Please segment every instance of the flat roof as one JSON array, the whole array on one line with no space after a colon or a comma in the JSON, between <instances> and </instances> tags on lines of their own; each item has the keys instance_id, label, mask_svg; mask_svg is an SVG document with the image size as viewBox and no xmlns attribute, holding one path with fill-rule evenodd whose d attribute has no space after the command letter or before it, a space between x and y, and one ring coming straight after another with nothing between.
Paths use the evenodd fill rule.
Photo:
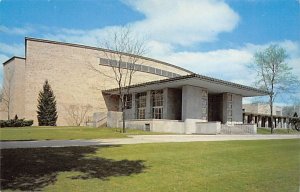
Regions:
<instances>
[{"instance_id":1,"label":"flat roof","mask_svg":"<svg viewBox=\"0 0 300 192\"><path fill-rule=\"evenodd\" d=\"M25 50L26 48L26 42L29 41L33 41L46 43L62 45L75 47L89 49L95 50L108 52L113 53L120 53L124 55L130 56L134 54L131 54L123 52L118 52L113 50L97 47L90 46L79 44L63 42L50 40L42 39L39 38L25 37ZM181 70L185 72L193 74L191 73L194 73L190 71L181 67L165 62L147 57L144 56L134 55L142 59L154 62L159 63L163 65L170 66Z\"/></svg>"},{"instance_id":2,"label":"flat roof","mask_svg":"<svg viewBox=\"0 0 300 192\"><path fill-rule=\"evenodd\" d=\"M142 92L150 90L156 90L166 88L180 88L185 85L188 85L197 87L206 88L210 94L231 93L240 95L244 97L261 96L268 95L269 93L263 90L254 88L252 87L226 81L205 76L193 73L194 74L160 80L156 81L152 81L144 83L132 85L130 87L130 92ZM103 90L102 93L114 94L118 94L118 87L113 89Z\"/></svg>"},{"instance_id":3,"label":"flat roof","mask_svg":"<svg viewBox=\"0 0 300 192\"><path fill-rule=\"evenodd\" d=\"M15 59L21 59L25 60L25 58L23 57L14 56L10 58L4 62L3 61L3 65L4 65Z\"/></svg>"},{"instance_id":4,"label":"flat roof","mask_svg":"<svg viewBox=\"0 0 300 192\"><path fill-rule=\"evenodd\" d=\"M243 112L244 115L248 115L259 116L271 117L271 115L269 114L257 113L247 112ZM293 117L289 116L279 115L273 114L273 117L285 118L294 119L300 119L300 117Z\"/></svg>"}]
</instances>

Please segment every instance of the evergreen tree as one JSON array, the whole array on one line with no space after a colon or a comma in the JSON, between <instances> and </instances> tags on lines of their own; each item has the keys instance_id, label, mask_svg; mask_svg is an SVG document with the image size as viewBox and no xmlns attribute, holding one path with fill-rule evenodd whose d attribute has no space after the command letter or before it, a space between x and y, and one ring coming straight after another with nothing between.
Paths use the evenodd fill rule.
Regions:
<instances>
[{"instance_id":1,"label":"evergreen tree","mask_svg":"<svg viewBox=\"0 0 300 192\"><path fill-rule=\"evenodd\" d=\"M46 80L43 86L43 90L39 93L38 104L38 108L37 115L39 126L56 126L57 117L57 113L56 106L55 96L48 82L48 80Z\"/></svg>"}]
</instances>

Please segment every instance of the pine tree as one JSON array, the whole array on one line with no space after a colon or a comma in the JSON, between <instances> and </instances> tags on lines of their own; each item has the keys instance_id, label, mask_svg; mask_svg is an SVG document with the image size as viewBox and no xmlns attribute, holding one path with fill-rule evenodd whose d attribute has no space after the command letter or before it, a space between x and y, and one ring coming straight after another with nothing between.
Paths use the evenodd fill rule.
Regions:
<instances>
[{"instance_id":1,"label":"pine tree","mask_svg":"<svg viewBox=\"0 0 300 192\"><path fill-rule=\"evenodd\" d=\"M43 90L41 92L40 90L38 101L38 108L37 115L39 126L56 126L57 117L57 113L56 106L55 96L48 82L48 80L46 80L43 86Z\"/></svg>"}]
</instances>

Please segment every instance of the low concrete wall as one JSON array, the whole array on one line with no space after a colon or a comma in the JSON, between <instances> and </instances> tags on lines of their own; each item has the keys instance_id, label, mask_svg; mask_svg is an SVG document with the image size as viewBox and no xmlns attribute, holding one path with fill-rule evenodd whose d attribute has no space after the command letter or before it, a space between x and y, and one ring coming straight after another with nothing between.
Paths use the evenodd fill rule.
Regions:
<instances>
[{"instance_id":1,"label":"low concrete wall","mask_svg":"<svg viewBox=\"0 0 300 192\"><path fill-rule=\"evenodd\" d=\"M180 133L179 134L257 134L257 128L255 124L239 124L231 125L221 124L221 122L207 122L206 120L196 119L187 119L183 122L184 121L161 119L134 119L130 120L126 120L125 124L126 128L131 129L136 129L155 132ZM108 111L107 114L107 126L112 128L117 127L122 127L122 112Z\"/></svg>"},{"instance_id":2,"label":"low concrete wall","mask_svg":"<svg viewBox=\"0 0 300 192\"><path fill-rule=\"evenodd\" d=\"M221 134L256 134L257 132L257 128L256 124L236 124L232 126L228 125L226 125L222 124L221 127Z\"/></svg>"},{"instance_id":3,"label":"low concrete wall","mask_svg":"<svg viewBox=\"0 0 300 192\"><path fill-rule=\"evenodd\" d=\"M176 120L155 119L144 119L142 120L126 120L126 128L132 129L136 129L148 131L157 132L177 133L181 133L181 134L185 133L184 127L184 123Z\"/></svg>"},{"instance_id":4,"label":"low concrete wall","mask_svg":"<svg viewBox=\"0 0 300 192\"><path fill-rule=\"evenodd\" d=\"M122 125L122 112L110 111L108 111L107 114L107 127L115 128L117 127L121 127Z\"/></svg>"},{"instance_id":5,"label":"low concrete wall","mask_svg":"<svg viewBox=\"0 0 300 192\"><path fill-rule=\"evenodd\" d=\"M191 134L196 133L197 127L196 128L196 123L203 123L207 122L206 120L198 119L186 119L184 122L185 133L187 134Z\"/></svg>"},{"instance_id":6,"label":"low concrete wall","mask_svg":"<svg viewBox=\"0 0 300 192\"><path fill-rule=\"evenodd\" d=\"M211 134L215 135L216 134L220 134L221 130L221 122L197 122L196 125L196 129L195 133L198 134Z\"/></svg>"}]
</instances>

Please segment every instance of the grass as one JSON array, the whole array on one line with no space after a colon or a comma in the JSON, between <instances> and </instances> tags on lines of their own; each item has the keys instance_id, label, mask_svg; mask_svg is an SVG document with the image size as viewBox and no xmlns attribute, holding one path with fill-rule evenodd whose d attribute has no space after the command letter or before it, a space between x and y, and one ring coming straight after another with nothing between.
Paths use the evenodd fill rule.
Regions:
<instances>
[{"instance_id":1,"label":"grass","mask_svg":"<svg viewBox=\"0 0 300 192\"><path fill-rule=\"evenodd\" d=\"M26 190L32 191L36 190L51 191L112 191L116 192L131 191L145 191L149 192L164 191L193 191L197 192L206 191L254 192L283 191L295 192L299 190L299 155L300 139L290 140L231 141L211 142L172 143L127 145L110 147L77 147L55 148L19 149L3 149L1 155L2 160L1 167L2 191L11 190Z\"/></svg>"},{"instance_id":2,"label":"grass","mask_svg":"<svg viewBox=\"0 0 300 192\"><path fill-rule=\"evenodd\" d=\"M130 134L166 134L164 133L159 133L149 132L138 130L129 130L128 128L126 134L120 133L120 129L112 128L101 128L79 127L28 127L24 128L0 128L0 141L14 141L19 140L17 141L23 140L21 141L30 140L63 140L86 139L95 139L116 138L126 138Z\"/></svg>"},{"instance_id":3,"label":"grass","mask_svg":"<svg viewBox=\"0 0 300 192\"><path fill-rule=\"evenodd\" d=\"M300 132L296 131L298 130L288 129L290 130L286 129L274 129L273 132L273 134L300 134ZM271 134L271 132L270 128L258 128L257 130L257 134Z\"/></svg>"}]
</instances>

